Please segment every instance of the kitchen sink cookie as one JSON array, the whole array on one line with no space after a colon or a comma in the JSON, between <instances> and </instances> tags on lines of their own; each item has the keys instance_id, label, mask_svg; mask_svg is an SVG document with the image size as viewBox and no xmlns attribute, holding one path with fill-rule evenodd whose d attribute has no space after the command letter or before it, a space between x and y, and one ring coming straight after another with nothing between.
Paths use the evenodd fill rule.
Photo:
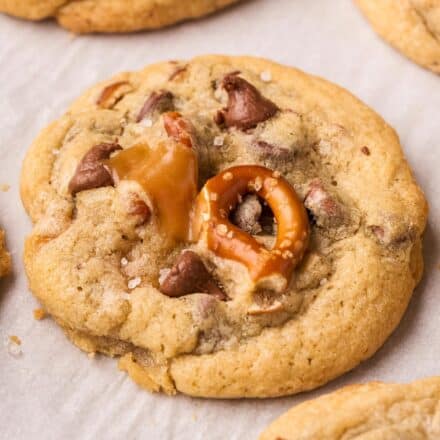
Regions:
<instances>
[{"instance_id":1,"label":"kitchen sink cookie","mask_svg":"<svg viewBox=\"0 0 440 440\"><path fill-rule=\"evenodd\" d=\"M425 440L436 440L440 438L440 377L435 377L408 384L395 384L373 383L362 385L347 386L337 391L306 402L295 407L273 422L267 430L261 435L260 440L313 440L317 439L336 440L400 440L404 439Z\"/></svg>"},{"instance_id":2,"label":"kitchen sink cookie","mask_svg":"<svg viewBox=\"0 0 440 440\"><path fill-rule=\"evenodd\" d=\"M76 33L105 32L125 32L161 28L184 20L195 19L230 5L239 0L105 0L0 0L0 11L16 16L32 20L39 20L51 17L55 18L61 26Z\"/></svg>"},{"instance_id":3,"label":"kitchen sink cookie","mask_svg":"<svg viewBox=\"0 0 440 440\"><path fill-rule=\"evenodd\" d=\"M347 371L374 354L399 323L422 272L421 237L426 224L426 202L404 158L395 132L376 114L344 90L321 79L258 58L207 56L184 62L164 62L133 73L123 73L90 89L70 107L66 114L43 131L32 146L23 164L21 186L22 200L35 226L25 248L25 263L31 290L76 345L84 350L120 356L120 367L147 389L209 397L230 398L280 396L314 388Z\"/></svg>"},{"instance_id":4,"label":"kitchen sink cookie","mask_svg":"<svg viewBox=\"0 0 440 440\"><path fill-rule=\"evenodd\" d=\"M1 228L0 231L0 278L5 276L10 272L11 266L11 259L9 254L7 251L5 241L5 233Z\"/></svg>"},{"instance_id":5,"label":"kitchen sink cookie","mask_svg":"<svg viewBox=\"0 0 440 440\"><path fill-rule=\"evenodd\" d=\"M378 33L387 41L415 62L435 72L440 74L440 0L355 0L362 11Z\"/></svg>"}]
</instances>

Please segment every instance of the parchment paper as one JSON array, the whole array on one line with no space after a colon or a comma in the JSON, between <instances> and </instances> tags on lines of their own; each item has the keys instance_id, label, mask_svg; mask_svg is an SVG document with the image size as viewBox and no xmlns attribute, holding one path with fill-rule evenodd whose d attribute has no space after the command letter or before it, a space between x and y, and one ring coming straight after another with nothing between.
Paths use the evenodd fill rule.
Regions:
<instances>
[{"instance_id":1,"label":"parchment paper","mask_svg":"<svg viewBox=\"0 0 440 440\"><path fill-rule=\"evenodd\" d=\"M381 41L373 32L350 0L251 0L203 20L179 25L163 31L128 35L74 37L51 22L33 24L0 15L0 184L10 184L9 192L0 192L0 222L8 232L8 244L14 258L14 275L0 283L0 439L180 439L185 440L254 439L269 422L293 405L344 385L372 380L407 381L439 373L440 331L439 263L440 167L440 78L412 63ZM23 242L31 227L19 200L19 177L21 162L30 143L44 126L64 112L70 102L83 92L85 88L120 71L137 69L157 60L186 58L206 53L247 54L267 57L327 78L346 87L381 114L399 133L409 161L430 202L430 221L425 240L426 274L399 328L377 355L354 371L314 392L294 397L270 400L217 401L155 395L142 391L116 368L116 362L101 356L91 359L74 347L51 320L35 321L31 313L38 306L28 290L22 264ZM11 356L5 341L9 335L18 335L22 341L22 356Z\"/></svg>"}]
</instances>

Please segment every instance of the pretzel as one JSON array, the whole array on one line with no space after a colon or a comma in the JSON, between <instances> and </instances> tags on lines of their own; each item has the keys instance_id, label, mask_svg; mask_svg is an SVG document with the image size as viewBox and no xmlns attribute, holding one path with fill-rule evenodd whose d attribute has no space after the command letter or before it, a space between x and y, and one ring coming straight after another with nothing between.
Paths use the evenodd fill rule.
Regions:
<instances>
[{"instance_id":1,"label":"pretzel","mask_svg":"<svg viewBox=\"0 0 440 440\"><path fill-rule=\"evenodd\" d=\"M221 258L230 259L244 264L256 286L281 291L285 290L288 286L294 270L301 260L307 247L309 238L309 224L306 211L291 185L276 172L264 167L251 165L253 166L238 166L225 170L207 182L197 198L192 227L193 238L198 241L203 240L211 251ZM272 210L278 225L276 242L272 250L267 249L252 236L231 223L228 218L230 213L238 204L243 195L253 192L266 201Z\"/></svg>"}]
</instances>

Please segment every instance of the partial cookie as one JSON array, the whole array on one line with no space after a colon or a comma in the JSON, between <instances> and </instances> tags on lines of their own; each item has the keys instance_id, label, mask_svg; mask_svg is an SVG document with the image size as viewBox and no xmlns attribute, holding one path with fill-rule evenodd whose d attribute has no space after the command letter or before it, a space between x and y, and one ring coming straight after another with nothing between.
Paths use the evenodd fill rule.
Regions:
<instances>
[{"instance_id":1,"label":"partial cookie","mask_svg":"<svg viewBox=\"0 0 440 440\"><path fill-rule=\"evenodd\" d=\"M21 184L22 201L36 226L26 243L25 263L31 290L74 343L86 351L121 356L120 366L146 389L211 397L261 397L285 395L312 389L353 368L375 353L398 324L422 273L421 237L426 224L427 206L403 156L397 135L380 117L346 91L319 78L259 58L208 56L185 62L160 63L135 73L123 73L90 89L72 105L68 112L41 133L24 160Z\"/></svg>"},{"instance_id":2,"label":"partial cookie","mask_svg":"<svg viewBox=\"0 0 440 440\"><path fill-rule=\"evenodd\" d=\"M6 249L5 238L5 233L4 231L0 229L0 278L6 275L10 272L11 266L11 259L9 254Z\"/></svg>"},{"instance_id":3,"label":"partial cookie","mask_svg":"<svg viewBox=\"0 0 440 440\"><path fill-rule=\"evenodd\" d=\"M54 17L63 27L77 33L104 32L125 32L159 28L173 24L183 20L194 19L218 10L238 1L239 0L138 0L132 1L118 0L0 0L0 11L16 16L32 20L40 20L45 18Z\"/></svg>"},{"instance_id":4,"label":"partial cookie","mask_svg":"<svg viewBox=\"0 0 440 440\"><path fill-rule=\"evenodd\" d=\"M440 74L440 0L355 0L376 31L387 41L415 62L435 72Z\"/></svg>"},{"instance_id":5,"label":"partial cookie","mask_svg":"<svg viewBox=\"0 0 440 440\"><path fill-rule=\"evenodd\" d=\"M440 376L405 385L376 383L348 386L338 391L304 403L293 408L271 424L269 428L261 435L260 440L314 440L318 439L335 440L345 439L368 440L400 440L404 439L431 440L438 440L440 436Z\"/></svg>"}]
</instances>

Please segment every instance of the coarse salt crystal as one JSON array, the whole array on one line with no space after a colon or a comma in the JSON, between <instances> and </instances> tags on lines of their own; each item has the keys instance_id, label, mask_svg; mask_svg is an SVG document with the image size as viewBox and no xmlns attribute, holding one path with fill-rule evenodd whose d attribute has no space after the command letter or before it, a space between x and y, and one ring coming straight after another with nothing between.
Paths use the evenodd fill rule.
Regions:
<instances>
[{"instance_id":1,"label":"coarse salt crystal","mask_svg":"<svg viewBox=\"0 0 440 440\"><path fill-rule=\"evenodd\" d=\"M219 235L224 236L228 233L228 229L226 225L222 224L220 224L216 226L216 230Z\"/></svg>"},{"instance_id":2,"label":"coarse salt crystal","mask_svg":"<svg viewBox=\"0 0 440 440\"><path fill-rule=\"evenodd\" d=\"M128 261L127 258L124 257L120 259L122 260L120 261L121 265L122 266L124 267L128 265Z\"/></svg>"},{"instance_id":3,"label":"coarse salt crystal","mask_svg":"<svg viewBox=\"0 0 440 440\"><path fill-rule=\"evenodd\" d=\"M326 284L328 281L328 279L326 278L322 278L324 279L321 279L319 284L322 286Z\"/></svg>"},{"instance_id":4,"label":"coarse salt crystal","mask_svg":"<svg viewBox=\"0 0 440 440\"><path fill-rule=\"evenodd\" d=\"M128 283L128 288L130 289L134 289L140 285L141 283L141 279L140 277L136 277L134 278L129 280Z\"/></svg>"},{"instance_id":5,"label":"coarse salt crystal","mask_svg":"<svg viewBox=\"0 0 440 440\"><path fill-rule=\"evenodd\" d=\"M218 146L219 147L224 145L224 140L226 139L222 136L216 136L213 141L214 146Z\"/></svg>"},{"instance_id":6,"label":"coarse salt crystal","mask_svg":"<svg viewBox=\"0 0 440 440\"><path fill-rule=\"evenodd\" d=\"M230 172L226 172L223 176L223 180L228 181L232 180L233 178L233 174Z\"/></svg>"},{"instance_id":7,"label":"coarse salt crystal","mask_svg":"<svg viewBox=\"0 0 440 440\"><path fill-rule=\"evenodd\" d=\"M153 126L153 121L151 119L147 118L145 119L144 119L139 123L144 127L149 128Z\"/></svg>"},{"instance_id":8,"label":"coarse salt crystal","mask_svg":"<svg viewBox=\"0 0 440 440\"><path fill-rule=\"evenodd\" d=\"M260 79L265 82L269 82L272 81L272 75L270 71L262 71L260 75Z\"/></svg>"}]
</instances>

